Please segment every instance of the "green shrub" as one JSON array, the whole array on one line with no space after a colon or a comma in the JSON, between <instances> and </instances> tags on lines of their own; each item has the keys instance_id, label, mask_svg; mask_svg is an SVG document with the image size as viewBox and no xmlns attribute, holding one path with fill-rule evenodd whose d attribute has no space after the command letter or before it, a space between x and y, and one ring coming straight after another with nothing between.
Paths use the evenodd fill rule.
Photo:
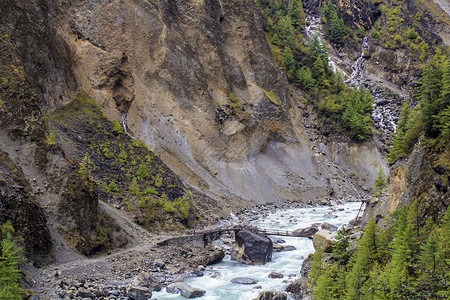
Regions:
<instances>
[{"instance_id":1,"label":"green shrub","mask_svg":"<svg viewBox=\"0 0 450 300\"><path fill-rule=\"evenodd\" d=\"M144 163L140 163L142 164L139 164L138 170L136 174L139 179L144 180L148 180L152 177L151 176L147 167Z\"/></svg>"},{"instance_id":2,"label":"green shrub","mask_svg":"<svg viewBox=\"0 0 450 300\"><path fill-rule=\"evenodd\" d=\"M47 142L48 144L52 145L56 143L56 137L55 133L51 132L48 137Z\"/></svg>"},{"instance_id":3,"label":"green shrub","mask_svg":"<svg viewBox=\"0 0 450 300\"><path fill-rule=\"evenodd\" d=\"M140 188L136 177L133 177L131 184L129 188L129 192L133 195L139 195L140 193Z\"/></svg>"},{"instance_id":4,"label":"green shrub","mask_svg":"<svg viewBox=\"0 0 450 300\"><path fill-rule=\"evenodd\" d=\"M122 126L121 126L117 120L116 119L113 123L113 129L116 133L120 134L124 133Z\"/></svg>"},{"instance_id":5,"label":"green shrub","mask_svg":"<svg viewBox=\"0 0 450 300\"><path fill-rule=\"evenodd\" d=\"M420 35L416 32L415 28L411 28L409 29L405 32L405 36L409 39L415 39Z\"/></svg>"},{"instance_id":6,"label":"green shrub","mask_svg":"<svg viewBox=\"0 0 450 300\"><path fill-rule=\"evenodd\" d=\"M162 185L162 179L159 174L158 174L155 179L155 184L154 182L155 187L161 187Z\"/></svg>"},{"instance_id":7,"label":"green shrub","mask_svg":"<svg viewBox=\"0 0 450 300\"><path fill-rule=\"evenodd\" d=\"M167 213L174 213L176 210L172 202L168 200L165 200L163 206L163 210Z\"/></svg>"},{"instance_id":8,"label":"green shrub","mask_svg":"<svg viewBox=\"0 0 450 300\"><path fill-rule=\"evenodd\" d=\"M108 191L114 193L120 192L119 191L119 190L116 184L116 181L114 180L112 180L108 186Z\"/></svg>"}]
</instances>

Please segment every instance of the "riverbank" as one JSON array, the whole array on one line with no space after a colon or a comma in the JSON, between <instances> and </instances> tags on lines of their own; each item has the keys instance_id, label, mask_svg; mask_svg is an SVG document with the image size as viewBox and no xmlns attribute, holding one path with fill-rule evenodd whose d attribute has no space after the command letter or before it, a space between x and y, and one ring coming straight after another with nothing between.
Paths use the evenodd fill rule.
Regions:
<instances>
[{"instance_id":1,"label":"riverbank","mask_svg":"<svg viewBox=\"0 0 450 300\"><path fill-rule=\"evenodd\" d=\"M208 267L203 273L197 269L199 265L205 266L219 255L217 249L223 249L226 253L232 245L234 237L230 234L206 247L203 243L175 244L163 246L157 244L170 237L176 237L176 234L166 236L155 234L148 234L146 238L140 245L101 257L77 260L63 264L54 265L38 270L29 266L26 270L27 275L37 294L43 299L65 298L69 299L82 299L84 294L97 298L119 299L126 296L130 289L137 284L136 277L143 272L147 272L153 276L161 287L177 281L184 281L191 277L201 277L200 281L212 277L216 267ZM227 218L219 221L219 226L233 223L250 224L265 228L294 229L306 227L316 222L327 212L330 224L342 219L338 216L346 211L339 211L339 206L313 206L301 203L285 203L281 204L268 204L245 210L236 215L231 215ZM302 247L301 253L292 252L296 257L291 262L298 274L301 266L301 260L295 259L300 257L304 258L314 250L310 241L305 239L310 244L307 248ZM219 269L228 264L239 270L248 268L246 266L231 262L227 256L224 262L219 264ZM158 294L158 299L167 299L162 297L173 297L173 295ZM297 212L303 221L295 221L294 216ZM274 253L274 262L278 261L279 253ZM312 217L305 216L304 211L310 211ZM290 273L285 275L293 281L298 275L289 277ZM281 266L270 264L274 269L281 269ZM345 205L352 205L359 208L359 203L350 203ZM347 223L351 219L345 218L342 224ZM282 287L288 283L280 284L274 281L277 285ZM288 224L281 224L284 219ZM209 299L207 294L204 299Z\"/></svg>"}]
</instances>

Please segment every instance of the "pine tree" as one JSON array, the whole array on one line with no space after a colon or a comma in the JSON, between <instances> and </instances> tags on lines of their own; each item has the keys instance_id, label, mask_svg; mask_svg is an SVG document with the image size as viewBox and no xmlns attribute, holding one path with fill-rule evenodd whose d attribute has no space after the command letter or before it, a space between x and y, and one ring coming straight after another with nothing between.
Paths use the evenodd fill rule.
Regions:
<instances>
[{"instance_id":1,"label":"pine tree","mask_svg":"<svg viewBox=\"0 0 450 300\"><path fill-rule=\"evenodd\" d=\"M323 253L320 247L315 253L313 256L313 259L311 265L311 269L309 273L309 281L314 287L317 282L318 278L322 275L323 271L323 263L322 261Z\"/></svg>"},{"instance_id":2,"label":"pine tree","mask_svg":"<svg viewBox=\"0 0 450 300\"><path fill-rule=\"evenodd\" d=\"M301 0L293 0L289 9L288 15L289 15L292 21L292 24L297 28L302 28L305 24L305 14L303 10L303 5Z\"/></svg>"},{"instance_id":3,"label":"pine tree","mask_svg":"<svg viewBox=\"0 0 450 300\"><path fill-rule=\"evenodd\" d=\"M4 238L1 242L1 246L2 254L0 258L0 299L22 299L22 293L19 287L19 283L18 282L21 276L18 267L19 263L22 261L22 250L13 238L13 226L9 223L5 223L2 227Z\"/></svg>"},{"instance_id":4,"label":"pine tree","mask_svg":"<svg viewBox=\"0 0 450 300\"><path fill-rule=\"evenodd\" d=\"M302 68L297 70L296 75L297 83L303 90L308 91L312 91L315 85L315 81L312 76L311 71L309 68L305 67Z\"/></svg>"},{"instance_id":5,"label":"pine tree","mask_svg":"<svg viewBox=\"0 0 450 300\"><path fill-rule=\"evenodd\" d=\"M283 16L279 22L279 24L280 36L283 41L285 46L287 46L291 47L293 42L292 38L292 34L294 30L293 26L292 25L292 21L290 17L288 16Z\"/></svg>"},{"instance_id":6,"label":"pine tree","mask_svg":"<svg viewBox=\"0 0 450 300\"><path fill-rule=\"evenodd\" d=\"M377 255L377 230L375 221L372 218L368 223L364 231L364 235L360 241L359 248L352 258L350 265L350 269L348 277L348 284L346 292L346 299L351 300L356 299L360 299L362 293L361 289L368 277L370 271Z\"/></svg>"},{"instance_id":7,"label":"pine tree","mask_svg":"<svg viewBox=\"0 0 450 300\"><path fill-rule=\"evenodd\" d=\"M275 33L270 40L270 43L274 45L279 45L280 43L279 37L278 37L277 33Z\"/></svg>"},{"instance_id":8,"label":"pine tree","mask_svg":"<svg viewBox=\"0 0 450 300\"><path fill-rule=\"evenodd\" d=\"M380 166L377 174L377 178L375 180L375 196L377 196L379 195L387 188L386 177L381 166Z\"/></svg>"},{"instance_id":9,"label":"pine tree","mask_svg":"<svg viewBox=\"0 0 450 300\"><path fill-rule=\"evenodd\" d=\"M349 242L349 238L344 227L342 227L342 228L338 230L338 233L336 237L337 242L333 245L333 250L332 252L338 266L346 266L350 257L350 254L348 250Z\"/></svg>"},{"instance_id":10,"label":"pine tree","mask_svg":"<svg viewBox=\"0 0 450 300\"><path fill-rule=\"evenodd\" d=\"M399 211L394 239L391 245L392 251L392 258L389 264L387 274L387 282L391 293L401 294L406 292L403 288L412 276L408 270L408 266L412 264L414 251L414 229L410 221L408 210L405 208Z\"/></svg>"},{"instance_id":11,"label":"pine tree","mask_svg":"<svg viewBox=\"0 0 450 300\"><path fill-rule=\"evenodd\" d=\"M294 58L291 50L290 47L286 46L285 47L283 53L283 60L282 64L286 69L287 70L292 72L295 70L295 66L296 62Z\"/></svg>"},{"instance_id":12,"label":"pine tree","mask_svg":"<svg viewBox=\"0 0 450 300\"><path fill-rule=\"evenodd\" d=\"M314 289L314 293L313 293L316 300L329 300L336 299L336 287L335 283L334 278L336 275L336 271L335 266L328 266L325 271L317 280L317 284L315 288Z\"/></svg>"},{"instance_id":13,"label":"pine tree","mask_svg":"<svg viewBox=\"0 0 450 300\"><path fill-rule=\"evenodd\" d=\"M331 39L334 43L338 44L342 44L347 33L347 29L344 22L342 18L339 18L336 14L331 21L331 27L330 31Z\"/></svg>"},{"instance_id":14,"label":"pine tree","mask_svg":"<svg viewBox=\"0 0 450 300\"><path fill-rule=\"evenodd\" d=\"M147 167L144 163L141 163L138 168L138 171L136 173L137 177L142 180L144 179L149 180L151 179L151 176Z\"/></svg>"},{"instance_id":15,"label":"pine tree","mask_svg":"<svg viewBox=\"0 0 450 300\"><path fill-rule=\"evenodd\" d=\"M418 96L422 103L422 122L424 126L425 134L431 137L437 137L440 131L435 128L436 122L434 117L441 111L443 104L440 98L442 87L442 70L440 66L436 66L433 62L426 65L422 74L420 82L421 84Z\"/></svg>"},{"instance_id":16,"label":"pine tree","mask_svg":"<svg viewBox=\"0 0 450 300\"><path fill-rule=\"evenodd\" d=\"M139 195L140 193L140 188L136 177L133 177L132 181L129 188L129 192L133 195Z\"/></svg>"},{"instance_id":17,"label":"pine tree","mask_svg":"<svg viewBox=\"0 0 450 300\"><path fill-rule=\"evenodd\" d=\"M325 67L322 59L319 55L314 63L312 69L311 68L311 73L313 78L319 86L327 86L327 80L325 72Z\"/></svg>"}]
</instances>

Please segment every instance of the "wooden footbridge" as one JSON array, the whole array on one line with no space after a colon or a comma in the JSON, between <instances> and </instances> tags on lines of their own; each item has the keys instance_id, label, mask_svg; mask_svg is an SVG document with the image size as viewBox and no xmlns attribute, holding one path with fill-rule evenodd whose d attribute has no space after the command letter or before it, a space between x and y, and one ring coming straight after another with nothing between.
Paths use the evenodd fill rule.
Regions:
<instances>
[{"instance_id":1,"label":"wooden footbridge","mask_svg":"<svg viewBox=\"0 0 450 300\"><path fill-rule=\"evenodd\" d=\"M243 230L247 230L257 234L264 235L288 236L293 237L299 236L292 231L288 231L269 229L261 228L253 226L245 225L232 225L227 227L215 227L200 231L196 230L192 230L191 232L187 234L192 236L196 235L215 234L221 234L227 232L234 232Z\"/></svg>"},{"instance_id":2,"label":"wooden footbridge","mask_svg":"<svg viewBox=\"0 0 450 300\"><path fill-rule=\"evenodd\" d=\"M285 236L298 237L298 235L292 231L288 231L268 229L260 228L252 226L246 225L232 225L227 227L219 226L210 228L203 230L191 230L185 233L184 235L172 238L166 239L156 244L163 246L169 244L177 244L202 243L205 245L210 241L218 238L224 233L231 232L235 232L243 230L247 230L257 234L264 235L270 235Z\"/></svg>"}]
</instances>

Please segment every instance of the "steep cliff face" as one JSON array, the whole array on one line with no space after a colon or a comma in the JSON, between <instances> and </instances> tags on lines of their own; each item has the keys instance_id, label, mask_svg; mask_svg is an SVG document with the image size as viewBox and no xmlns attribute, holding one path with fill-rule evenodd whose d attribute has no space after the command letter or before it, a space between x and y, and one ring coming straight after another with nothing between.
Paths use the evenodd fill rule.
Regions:
<instances>
[{"instance_id":1,"label":"steep cliff face","mask_svg":"<svg viewBox=\"0 0 450 300\"><path fill-rule=\"evenodd\" d=\"M25 254L37 265L47 261L47 254L50 252L52 245L51 237L47 225L47 220L43 211L33 196L31 188L22 171L10 158L8 154L0 150L0 224L10 221L18 234L24 238Z\"/></svg>"},{"instance_id":2,"label":"steep cliff face","mask_svg":"<svg viewBox=\"0 0 450 300\"><path fill-rule=\"evenodd\" d=\"M25 70L24 65L18 54L18 49L10 37L9 30L5 27L1 27L0 48L0 76L2 81L0 91L0 149L2 157L1 162L3 166L0 171L0 177L3 183L0 187L2 212L0 223L11 221L19 234L24 237L27 256L34 262L39 263L50 260L52 249L52 238L56 238L61 232L60 225L65 223L65 229L82 238L90 237L91 243L85 243L82 247L74 246L78 250L88 253L98 245L92 241L95 240L97 221L97 197L88 206L82 197L69 193L73 189L73 182L67 180L72 172L72 163L65 155L61 148L49 142L48 127L41 109L42 99L33 91L29 75ZM58 209L64 198L67 202L63 214L59 214ZM88 220L88 227L70 226L75 223L79 224ZM79 218L78 211L84 211L83 218Z\"/></svg>"},{"instance_id":3,"label":"steep cliff face","mask_svg":"<svg viewBox=\"0 0 450 300\"><path fill-rule=\"evenodd\" d=\"M384 197L376 198L368 204L363 217L363 221L367 222L370 218L385 217L403 207L411 204L416 200L418 209L417 216L420 225L424 225L427 218L431 218L435 221L441 218L450 204L449 189L450 176L448 166L445 162L448 161L448 151L438 157L426 151L418 144L408 157L395 163L391 168L389 180L389 193L388 197Z\"/></svg>"},{"instance_id":4,"label":"steep cliff face","mask_svg":"<svg viewBox=\"0 0 450 300\"><path fill-rule=\"evenodd\" d=\"M30 74L39 79L33 83L42 109L47 111L73 100L73 90L84 90L102 104L102 110L111 118L127 124L127 130L151 146L185 183L227 203L231 208L253 203L268 202L287 199L304 201L329 196L330 186L336 191L336 197L355 193L352 188L343 184L346 179L328 157L314 155L314 146L307 137L302 122L302 110L296 107L302 96L290 97L285 77L274 61L263 32L260 14L254 1L162 1L112 1L106 4L94 1L56 1L50 5L39 2L20 4L10 1L4 5L4 10L10 17L5 22L11 33L13 42L29 48L18 52ZM38 71L39 62L44 65L43 72ZM21 37L21 32L27 32L27 37ZM45 44L40 38L48 39Z\"/></svg>"}]
</instances>

